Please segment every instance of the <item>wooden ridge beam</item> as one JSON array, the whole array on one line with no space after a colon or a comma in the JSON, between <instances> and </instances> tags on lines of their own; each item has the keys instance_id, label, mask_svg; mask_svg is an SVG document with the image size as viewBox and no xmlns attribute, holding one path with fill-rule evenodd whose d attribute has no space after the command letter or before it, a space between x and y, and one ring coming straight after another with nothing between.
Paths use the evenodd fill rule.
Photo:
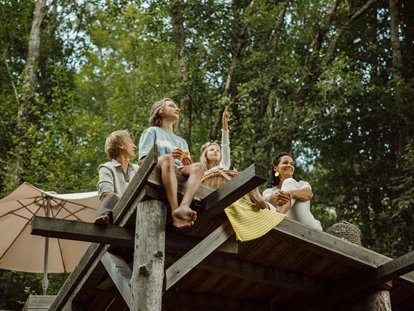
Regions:
<instances>
[{"instance_id":1,"label":"wooden ridge beam","mask_svg":"<svg viewBox=\"0 0 414 311\"><path fill-rule=\"evenodd\" d=\"M109 247L108 245L96 244L91 244L80 261L61 288L50 308L49 311L55 311L64 310L65 306L72 304L72 300L84 289L84 285L87 284L88 290L92 290L99 281L99 278L94 278L94 285L87 281L101 262L100 259ZM143 196L142 190L146 184L146 179L150 174L157 164L158 158L157 146L155 144L139 168L137 173L132 180L118 203L114 209L114 223L122 226L129 220L127 219L131 214L130 210L135 209L137 203Z\"/></svg>"},{"instance_id":2,"label":"wooden ridge beam","mask_svg":"<svg viewBox=\"0 0 414 311\"><path fill-rule=\"evenodd\" d=\"M109 253L111 252L107 252L102 256L101 260L107 271L117 288L119 292L130 309L132 309L131 292L130 281L132 276L132 272L128 265L123 259L123 258L115 254Z\"/></svg>"},{"instance_id":3,"label":"wooden ridge beam","mask_svg":"<svg viewBox=\"0 0 414 311\"><path fill-rule=\"evenodd\" d=\"M194 225L185 230L188 232L193 232L206 223L210 222L218 215L223 212L224 209L266 181L266 171L263 167L253 164L215 191L210 194L202 200L202 207L198 210L197 219Z\"/></svg>"},{"instance_id":4,"label":"wooden ridge beam","mask_svg":"<svg viewBox=\"0 0 414 311\"><path fill-rule=\"evenodd\" d=\"M174 291L168 291L163 294L163 305L178 306L194 310L198 309L219 311L267 311L272 310L270 302L257 301L253 300L231 298L187 292Z\"/></svg>"},{"instance_id":5,"label":"wooden ridge beam","mask_svg":"<svg viewBox=\"0 0 414 311\"><path fill-rule=\"evenodd\" d=\"M202 270L212 272L216 272L224 275L233 276L238 278L281 288L291 288L300 289L312 293L320 293L327 289L329 283L320 280L316 278L300 274L273 268L232 259L226 259L211 257L198 264L196 268Z\"/></svg>"}]
</instances>

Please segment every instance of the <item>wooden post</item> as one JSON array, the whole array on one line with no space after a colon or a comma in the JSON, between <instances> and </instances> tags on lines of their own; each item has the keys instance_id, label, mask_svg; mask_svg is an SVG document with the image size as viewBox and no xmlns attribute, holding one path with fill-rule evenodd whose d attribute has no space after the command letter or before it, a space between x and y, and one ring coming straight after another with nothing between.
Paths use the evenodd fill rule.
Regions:
<instances>
[{"instance_id":1,"label":"wooden post","mask_svg":"<svg viewBox=\"0 0 414 311\"><path fill-rule=\"evenodd\" d=\"M137 207L135 242L133 272L131 280L132 306L132 311L161 311L163 282L164 276L165 244L165 238L166 216L167 207L160 201L151 200L151 201L140 202Z\"/></svg>"},{"instance_id":2,"label":"wooden post","mask_svg":"<svg viewBox=\"0 0 414 311\"><path fill-rule=\"evenodd\" d=\"M389 291L385 289L377 289L379 290L372 291L364 296L363 300L357 303L351 310L352 311L392 311L391 304L391 300Z\"/></svg>"}]
</instances>

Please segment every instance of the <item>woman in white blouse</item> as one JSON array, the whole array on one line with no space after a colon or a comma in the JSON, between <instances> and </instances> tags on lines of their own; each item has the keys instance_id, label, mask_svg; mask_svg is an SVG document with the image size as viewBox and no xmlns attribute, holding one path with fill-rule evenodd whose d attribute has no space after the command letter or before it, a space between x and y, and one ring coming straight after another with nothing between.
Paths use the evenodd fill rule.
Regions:
<instances>
[{"instance_id":1,"label":"woman in white blouse","mask_svg":"<svg viewBox=\"0 0 414 311\"><path fill-rule=\"evenodd\" d=\"M313 195L310 184L308 182L302 181L297 182L293 177L294 171L294 162L292 156L286 152L282 152L277 154L273 162L272 171L270 182L273 187L265 190L263 194L265 201L270 203L277 208L277 212L284 213L288 217L316 229L322 230L321 223L315 219L310 210L310 201Z\"/></svg>"}]
</instances>

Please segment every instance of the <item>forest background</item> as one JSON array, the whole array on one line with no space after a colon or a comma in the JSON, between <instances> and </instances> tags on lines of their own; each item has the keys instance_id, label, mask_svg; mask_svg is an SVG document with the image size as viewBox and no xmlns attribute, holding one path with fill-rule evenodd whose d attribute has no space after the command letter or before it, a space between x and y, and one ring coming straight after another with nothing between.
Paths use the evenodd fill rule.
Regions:
<instances>
[{"instance_id":1,"label":"forest background","mask_svg":"<svg viewBox=\"0 0 414 311\"><path fill-rule=\"evenodd\" d=\"M107 160L103 149L105 137L113 130L128 129L137 143L141 133L148 126L149 108L155 101L165 97L173 98L181 109L180 123L176 132L188 141L193 159L199 159L201 145L207 141L220 140L221 115L225 106L229 106L232 166L240 172L253 162L268 168L276 152L282 150L291 152L297 160L296 178L309 181L313 188L312 210L325 229L343 219L361 228L363 246L393 258L413 250L414 177L414 0L191 0L154 1L102 0L0 0L0 196L4 197L25 181L43 189L62 193L94 191L97 180L97 166ZM29 293L42 293L38 275L0 270L0 309L20 310ZM56 293L66 275L53 275L49 293Z\"/></svg>"}]
</instances>

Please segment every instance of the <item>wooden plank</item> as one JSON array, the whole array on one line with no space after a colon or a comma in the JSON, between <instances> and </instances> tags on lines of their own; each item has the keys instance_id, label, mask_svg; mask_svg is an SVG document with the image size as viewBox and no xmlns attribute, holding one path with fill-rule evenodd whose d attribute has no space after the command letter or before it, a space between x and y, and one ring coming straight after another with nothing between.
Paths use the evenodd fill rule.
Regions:
<instances>
[{"instance_id":1,"label":"wooden plank","mask_svg":"<svg viewBox=\"0 0 414 311\"><path fill-rule=\"evenodd\" d=\"M199 264L196 268L212 272L217 272L225 275L234 276L238 278L272 286L284 288L296 288L305 290L314 293L318 293L326 289L328 283L321 282L320 280L308 276L268 267L232 259L209 258Z\"/></svg>"},{"instance_id":2,"label":"wooden plank","mask_svg":"<svg viewBox=\"0 0 414 311\"><path fill-rule=\"evenodd\" d=\"M23 311L48 310L50 306L56 297L56 295L29 295L29 296L23 308Z\"/></svg>"},{"instance_id":3,"label":"wooden plank","mask_svg":"<svg viewBox=\"0 0 414 311\"><path fill-rule=\"evenodd\" d=\"M323 257L332 258L349 266L360 269L370 267L374 270L378 265L390 261L386 257L382 255L369 250L361 246L349 242L324 232L309 227L286 217L283 221L267 234L278 240L284 242L289 243L315 254L321 255Z\"/></svg>"},{"instance_id":4,"label":"wooden plank","mask_svg":"<svg viewBox=\"0 0 414 311\"><path fill-rule=\"evenodd\" d=\"M130 281L132 276L132 271L122 257L118 255L110 253L111 252L106 252L101 259L101 260L107 271L123 298L126 303L130 309L132 308L131 293Z\"/></svg>"},{"instance_id":5,"label":"wooden plank","mask_svg":"<svg viewBox=\"0 0 414 311\"><path fill-rule=\"evenodd\" d=\"M98 244L92 244L87 250L82 258L78 264L69 276L59 292L56 298L51 305L49 310L52 311L56 310L56 311L64 309L65 304L71 305L71 300L76 294L80 289L82 285L90 275L93 270L100 261L101 256L104 254L109 246L102 246Z\"/></svg>"},{"instance_id":6,"label":"wooden plank","mask_svg":"<svg viewBox=\"0 0 414 311\"><path fill-rule=\"evenodd\" d=\"M185 230L189 232L192 232L196 230L201 226L212 221L218 215L223 212L224 208L230 205L246 194L266 181L266 171L263 167L253 164L246 169L202 200L202 207L197 212L197 220L194 225Z\"/></svg>"},{"instance_id":7,"label":"wooden plank","mask_svg":"<svg viewBox=\"0 0 414 311\"><path fill-rule=\"evenodd\" d=\"M133 273L131 280L132 298L132 306L131 310L138 311L152 311L161 310L162 302L162 290L164 275L165 241L166 212L167 208L161 201L146 201L138 203L136 219L136 231Z\"/></svg>"},{"instance_id":8,"label":"wooden plank","mask_svg":"<svg viewBox=\"0 0 414 311\"><path fill-rule=\"evenodd\" d=\"M66 304L70 309L71 301L79 292L82 288L82 285L86 283L87 279L93 272L100 262L101 257L105 253L109 246L105 246L101 244L92 244L87 250L74 270L69 276L59 292L56 298L50 307L50 311L56 311L64 309ZM140 167L137 173L132 180L118 203L114 209L114 224L118 224L125 223L124 216L130 208L135 208L134 200L140 200L139 196L146 182L146 177L148 177L156 165L158 160L157 147L154 146Z\"/></svg>"},{"instance_id":9,"label":"wooden plank","mask_svg":"<svg viewBox=\"0 0 414 311\"><path fill-rule=\"evenodd\" d=\"M381 284L393 279L398 276L405 274L414 270L414 251L412 251L391 261L384 264L379 267L378 268L375 282Z\"/></svg>"},{"instance_id":10,"label":"wooden plank","mask_svg":"<svg viewBox=\"0 0 414 311\"><path fill-rule=\"evenodd\" d=\"M93 223L89 223L77 221L52 218L35 216L32 222L31 234L36 235L40 235L46 237L51 237L61 239L75 240L103 244L116 244L123 247L133 247L134 239L134 230L112 225L97 225Z\"/></svg>"},{"instance_id":11,"label":"wooden plank","mask_svg":"<svg viewBox=\"0 0 414 311\"><path fill-rule=\"evenodd\" d=\"M179 260L166 270L166 290L167 290L178 281L199 263L209 255L232 236L234 235L234 231L229 222L226 222L207 237L195 247L186 254Z\"/></svg>"},{"instance_id":12,"label":"wooden plank","mask_svg":"<svg viewBox=\"0 0 414 311\"><path fill-rule=\"evenodd\" d=\"M228 311L267 311L271 310L270 304L259 301L251 300L229 298L217 296L198 294L189 292L167 291L163 296L163 304L170 306L179 306L181 311L181 307L187 307L193 310L205 310Z\"/></svg>"}]
</instances>

